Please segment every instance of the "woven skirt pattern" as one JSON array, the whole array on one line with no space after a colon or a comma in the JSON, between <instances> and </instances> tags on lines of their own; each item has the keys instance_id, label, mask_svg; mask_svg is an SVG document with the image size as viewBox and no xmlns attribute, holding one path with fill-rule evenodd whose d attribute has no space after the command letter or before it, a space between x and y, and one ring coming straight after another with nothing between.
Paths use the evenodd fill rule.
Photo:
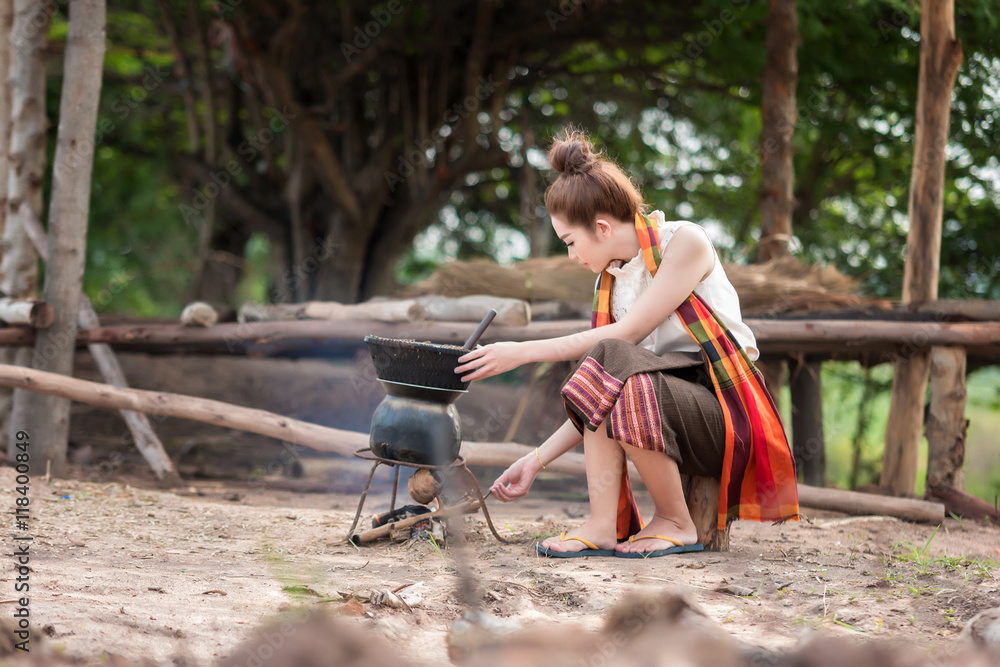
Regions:
<instances>
[{"instance_id":1,"label":"woven skirt pattern","mask_svg":"<svg viewBox=\"0 0 1000 667\"><path fill-rule=\"evenodd\" d=\"M561 393L570 419L581 433L586 429L594 431L604 422L609 438L638 448L665 453L677 462L682 473L717 477L722 471L725 446L725 419L712 385L702 353L670 353L660 356L636 345L616 339L605 339L592 348L564 385Z\"/></svg>"}]
</instances>

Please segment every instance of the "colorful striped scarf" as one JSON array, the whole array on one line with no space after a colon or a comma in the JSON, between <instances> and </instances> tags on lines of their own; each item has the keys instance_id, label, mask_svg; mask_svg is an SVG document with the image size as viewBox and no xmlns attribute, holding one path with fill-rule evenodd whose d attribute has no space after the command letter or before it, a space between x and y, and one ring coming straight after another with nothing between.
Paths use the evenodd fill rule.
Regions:
<instances>
[{"instance_id":1,"label":"colorful striped scarf","mask_svg":"<svg viewBox=\"0 0 1000 667\"><path fill-rule=\"evenodd\" d=\"M685 328L706 354L714 387L724 414L726 429L725 455L721 477L718 528L724 529L728 520L737 518L761 521L798 520L798 502L794 462L777 409L761 375L740 344L714 311L693 291L676 311ZM661 261L658 232L655 223L642 213L637 213L635 227L647 269L654 277ZM599 278L595 292L591 328L612 324L611 303L613 276L605 269ZM623 477L619 505L619 537L634 528L639 515L628 482L626 467Z\"/></svg>"}]
</instances>

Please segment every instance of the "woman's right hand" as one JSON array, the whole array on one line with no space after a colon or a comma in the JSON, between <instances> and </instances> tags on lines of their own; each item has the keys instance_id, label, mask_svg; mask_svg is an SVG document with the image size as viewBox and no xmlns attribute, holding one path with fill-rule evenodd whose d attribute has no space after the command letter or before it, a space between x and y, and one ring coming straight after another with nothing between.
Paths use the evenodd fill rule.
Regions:
<instances>
[{"instance_id":1,"label":"woman's right hand","mask_svg":"<svg viewBox=\"0 0 1000 667\"><path fill-rule=\"evenodd\" d=\"M493 496L504 502L509 502L526 495L538 472L538 465L533 465L534 455L530 457L523 457L510 466L493 484L490 488Z\"/></svg>"}]
</instances>

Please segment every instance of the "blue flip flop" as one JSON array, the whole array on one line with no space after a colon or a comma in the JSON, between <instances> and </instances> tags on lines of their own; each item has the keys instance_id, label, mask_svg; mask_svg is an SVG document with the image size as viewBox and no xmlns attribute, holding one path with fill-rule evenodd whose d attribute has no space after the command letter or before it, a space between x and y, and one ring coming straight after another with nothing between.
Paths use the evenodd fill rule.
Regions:
<instances>
[{"instance_id":1,"label":"blue flip flop","mask_svg":"<svg viewBox=\"0 0 1000 667\"><path fill-rule=\"evenodd\" d=\"M700 544L686 545L675 539L669 537L658 535L650 535L638 537L634 536L629 537L629 542L633 542L645 539L658 539L673 543L678 546L669 548L647 552L614 552L615 557L636 559L639 558L653 558L672 554L703 551L704 547Z\"/></svg>"},{"instance_id":2,"label":"blue flip flop","mask_svg":"<svg viewBox=\"0 0 1000 667\"><path fill-rule=\"evenodd\" d=\"M571 552L564 552L554 551L544 548L540 545L536 545L536 552L547 557L558 558L571 558L592 556L601 557L613 557L617 555L616 551L612 549L601 549L591 542L583 538L577 537L566 537L566 532L560 533L560 541L563 542L571 540L576 540L581 542L589 548Z\"/></svg>"}]
</instances>

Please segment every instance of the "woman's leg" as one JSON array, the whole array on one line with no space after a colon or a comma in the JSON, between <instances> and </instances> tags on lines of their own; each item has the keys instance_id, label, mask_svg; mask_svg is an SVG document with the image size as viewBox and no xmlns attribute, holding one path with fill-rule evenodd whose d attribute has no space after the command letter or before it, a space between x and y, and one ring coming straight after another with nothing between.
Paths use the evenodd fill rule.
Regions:
<instances>
[{"instance_id":1,"label":"woman's leg","mask_svg":"<svg viewBox=\"0 0 1000 667\"><path fill-rule=\"evenodd\" d=\"M585 430L584 436L585 464L591 512L591 518L578 528L567 532L566 536L583 538L603 549L615 549L616 541L617 509L620 492L621 478L625 457L622 445L609 437L603 422L596 431ZM558 535L541 542L543 547L553 551L569 552L589 548L578 540L561 541Z\"/></svg>"},{"instance_id":2,"label":"woman's leg","mask_svg":"<svg viewBox=\"0 0 1000 667\"><path fill-rule=\"evenodd\" d=\"M654 504L654 516L636 536L661 535L673 538L685 544L697 544L697 531L687 507L677 463L665 453L641 449L630 445L623 445L632 460L651 496ZM646 552L669 548L677 545L666 541L654 539L648 539L635 542L624 542L615 547L619 552Z\"/></svg>"}]
</instances>

